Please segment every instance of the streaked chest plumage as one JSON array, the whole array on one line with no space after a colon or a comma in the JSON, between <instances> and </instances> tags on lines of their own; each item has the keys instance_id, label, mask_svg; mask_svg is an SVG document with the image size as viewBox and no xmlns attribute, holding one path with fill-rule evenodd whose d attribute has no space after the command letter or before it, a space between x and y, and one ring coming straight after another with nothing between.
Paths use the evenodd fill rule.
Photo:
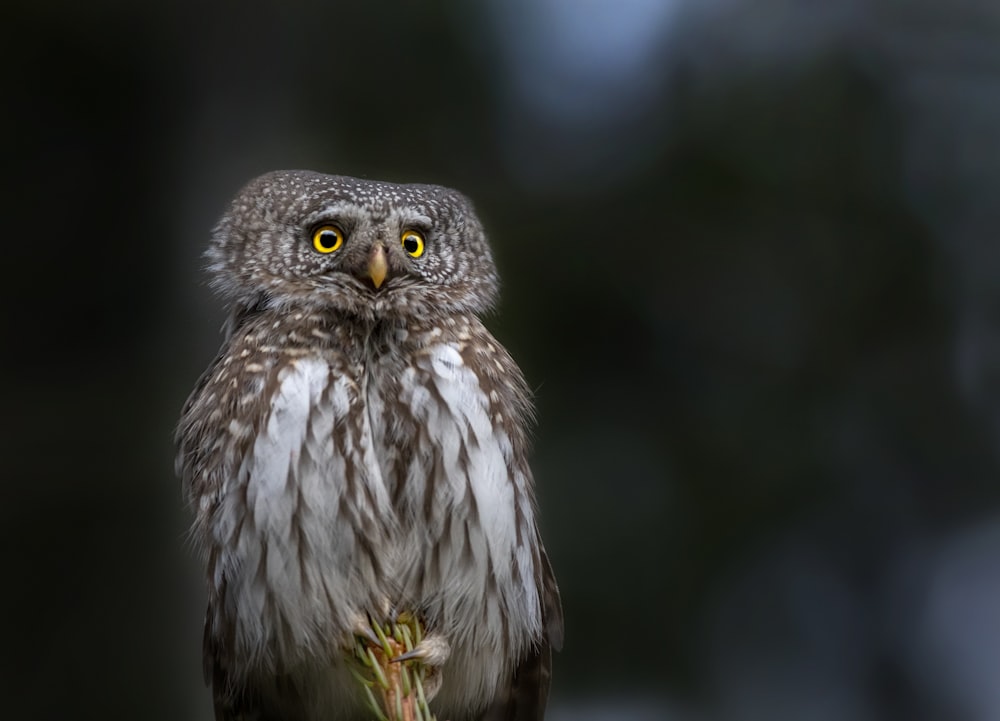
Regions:
<instances>
[{"instance_id":1,"label":"streaked chest plumage","mask_svg":"<svg viewBox=\"0 0 1000 721\"><path fill-rule=\"evenodd\" d=\"M542 624L537 577L536 533L523 450L526 405L523 380L510 358L475 319L459 317L434 328L373 323L359 328L320 316L264 314L239 327L189 404L181 430L202 439L187 460L188 492L198 511L194 535L207 556L210 575L210 627L231 654L255 660L249 666L271 673L314 676L327 667L334 676L355 624L367 613L387 608L418 611L453 641L440 698L443 707L464 708L489 695L511 672L504 659L517 658L541 636ZM334 682L328 699L313 702L318 707L343 702Z\"/></svg>"}]
</instances>

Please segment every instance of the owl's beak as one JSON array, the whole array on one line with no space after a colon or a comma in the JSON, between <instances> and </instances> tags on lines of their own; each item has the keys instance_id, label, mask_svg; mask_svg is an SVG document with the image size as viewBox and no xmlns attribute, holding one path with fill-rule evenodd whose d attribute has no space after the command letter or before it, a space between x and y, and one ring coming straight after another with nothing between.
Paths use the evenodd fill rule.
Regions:
<instances>
[{"instance_id":1,"label":"owl's beak","mask_svg":"<svg viewBox=\"0 0 1000 721\"><path fill-rule=\"evenodd\" d=\"M368 274L376 289L380 288L385 279L388 269L387 261L385 251L381 243L376 243L373 247L369 258L368 269Z\"/></svg>"}]
</instances>

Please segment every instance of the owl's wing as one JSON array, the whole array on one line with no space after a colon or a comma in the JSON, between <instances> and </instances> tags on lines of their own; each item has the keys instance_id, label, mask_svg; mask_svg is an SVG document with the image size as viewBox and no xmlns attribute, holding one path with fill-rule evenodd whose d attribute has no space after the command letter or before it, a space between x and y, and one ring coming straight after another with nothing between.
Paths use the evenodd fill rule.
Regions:
<instances>
[{"instance_id":1,"label":"owl's wing","mask_svg":"<svg viewBox=\"0 0 1000 721\"><path fill-rule=\"evenodd\" d=\"M543 721L551 679L552 651L561 649L563 641L563 616L558 588L546 551L541 547L539 582L543 613L544 637L516 667L509 686L501 690L479 721Z\"/></svg>"},{"instance_id":2,"label":"owl's wing","mask_svg":"<svg viewBox=\"0 0 1000 721\"><path fill-rule=\"evenodd\" d=\"M224 656L219 651L206 623L204 642L204 660L207 684L212 687L214 716L215 721L285 721L289 718L300 718L301 699L294 684L286 682L286 677L276 677L266 690L257 684L237 681L237 686L227 669ZM275 705L275 694L280 694L281 702ZM261 702L269 695L270 703Z\"/></svg>"},{"instance_id":3,"label":"owl's wing","mask_svg":"<svg viewBox=\"0 0 1000 721\"><path fill-rule=\"evenodd\" d=\"M224 658L219 654L216 642L211 633L209 620L206 618L203 646L203 662L206 683L212 690L215 721L262 721L258 712L259 702L248 686L237 690L233 689L233 682L225 665Z\"/></svg>"},{"instance_id":4,"label":"owl's wing","mask_svg":"<svg viewBox=\"0 0 1000 721\"><path fill-rule=\"evenodd\" d=\"M480 721L541 721L544 716L550 682L551 668L551 646L546 642L536 649L516 667L509 687L501 691L483 715Z\"/></svg>"},{"instance_id":5,"label":"owl's wing","mask_svg":"<svg viewBox=\"0 0 1000 721\"><path fill-rule=\"evenodd\" d=\"M559 589L545 548L540 546L541 566L540 581L539 585L542 603L544 628L546 639L553 649L558 651L562 648L564 636L564 622Z\"/></svg>"}]
</instances>

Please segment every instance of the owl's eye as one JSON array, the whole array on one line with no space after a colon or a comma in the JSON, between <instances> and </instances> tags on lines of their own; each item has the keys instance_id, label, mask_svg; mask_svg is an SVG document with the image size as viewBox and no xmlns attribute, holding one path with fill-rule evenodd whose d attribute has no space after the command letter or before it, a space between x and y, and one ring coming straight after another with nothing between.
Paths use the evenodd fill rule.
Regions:
<instances>
[{"instance_id":1,"label":"owl's eye","mask_svg":"<svg viewBox=\"0 0 1000 721\"><path fill-rule=\"evenodd\" d=\"M423 255L425 246L423 237L418 231L408 230L403 233L401 237L401 242L404 249L411 257L418 258Z\"/></svg>"},{"instance_id":2,"label":"owl's eye","mask_svg":"<svg viewBox=\"0 0 1000 721\"><path fill-rule=\"evenodd\" d=\"M344 241L344 235L340 228L333 225L324 225L315 230L313 236L313 246L316 251L325 254L331 253L339 249L342 245Z\"/></svg>"}]
</instances>

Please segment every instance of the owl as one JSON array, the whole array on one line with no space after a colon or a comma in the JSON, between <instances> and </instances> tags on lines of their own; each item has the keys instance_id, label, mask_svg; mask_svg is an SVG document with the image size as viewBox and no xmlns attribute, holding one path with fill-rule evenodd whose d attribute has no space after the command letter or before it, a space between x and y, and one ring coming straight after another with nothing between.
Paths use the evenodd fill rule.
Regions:
<instances>
[{"instance_id":1,"label":"owl","mask_svg":"<svg viewBox=\"0 0 1000 721\"><path fill-rule=\"evenodd\" d=\"M527 455L532 406L521 370L479 320L498 299L498 277L484 231L468 200L457 191L433 185L384 183L305 171L278 171L256 178L240 191L215 230L207 255L213 286L229 307L225 341L184 407L178 429L178 472L195 517L191 534L206 566L208 601L204 632L204 665L218 720L325 721L371 718L344 654L371 619L404 609L419 616L427 632L412 653L436 673L431 708L441 719L542 720L548 691L552 650L562 645L562 615L557 585L539 534Z\"/></svg>"}]
</instances>

